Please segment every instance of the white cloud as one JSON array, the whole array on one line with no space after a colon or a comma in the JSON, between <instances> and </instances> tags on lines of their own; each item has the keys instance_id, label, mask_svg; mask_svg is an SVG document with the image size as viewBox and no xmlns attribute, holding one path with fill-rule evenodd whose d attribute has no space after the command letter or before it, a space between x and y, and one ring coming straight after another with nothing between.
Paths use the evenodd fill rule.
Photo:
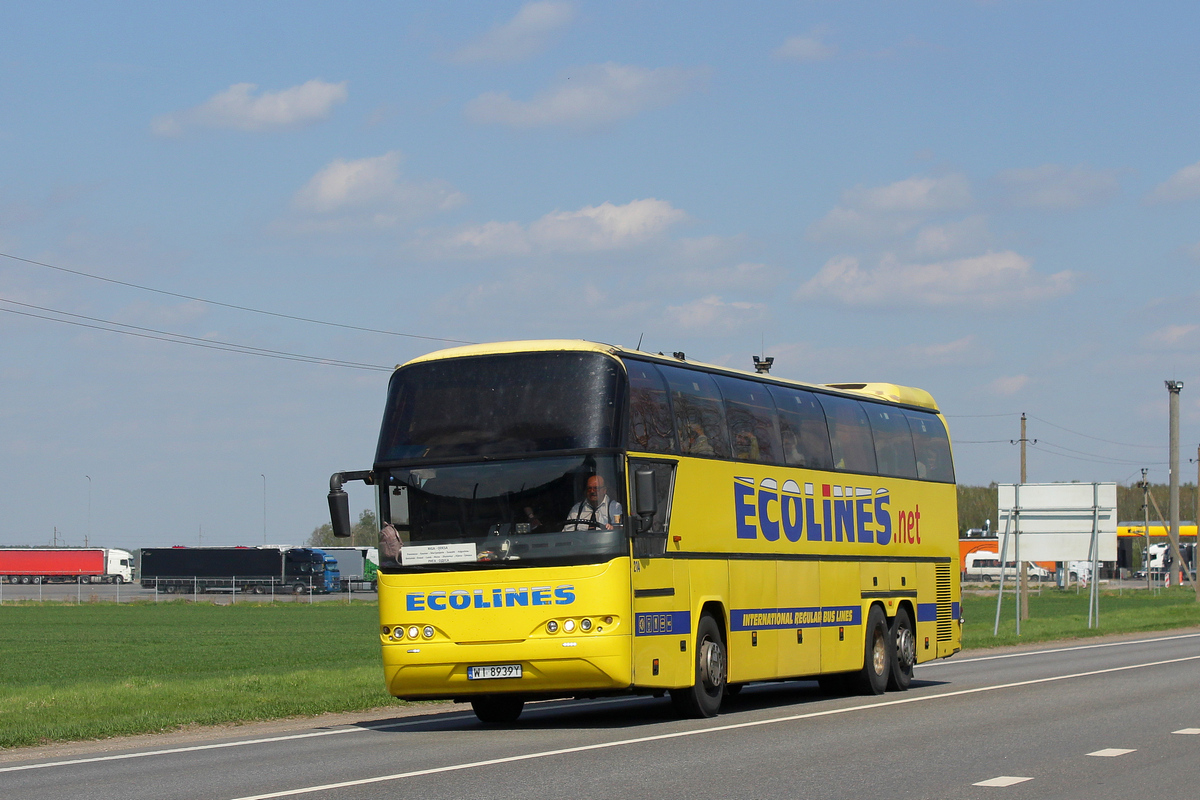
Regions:
<instances>
[{"instance_id":1,"label":"white cloud","mask_svg":"<svg viewBox=\"0 0 1200 800\"><path fill-rule=\"evenodd\" d=\"M239 83L216 95L201 105L185 111L161 116L153 120L152 129L156 135L175 136L190 128L219 128L249 131L258 131L299 126L327 118L335 105L344 102L347 96L346 82L334 84L318 80L312 80L276 93L263 92L254 96L257 85L249 83Z\"/></svg>"},{"instance_id":2,"label":"white cloud","mask_svg":"<svg viewBox=\"0 0 1200 800\"><path fill-rule=\"evenodd\" d=\"M1154 331L1147 335L1144 339L1144 345L1156 347L1172 348L1191 344L1196 337L1192 336L1200 329L1200 325L1192 324L1177 324L1167 326Z\"/></svg>"},{"instance_id":3,"label":"white cloud","mask_svg":"<svg viewBox=\"0 0 1200 800\"><path fill-rule=\"evenodd\" d=\"M894 237L906 234L934 214L965 209L970 206L972 199L969 181L962 174L951 174L940 177L917 176L879 187L856 187L843 193L842 201L823 218L810 227L809 238L818 241Z\"/></svg>"},{"instance_id":4,"label":"white cloud","mask_svg":"<svg viewBox=\"0 0 1200 800\"><path fill-rule=\"evenodd\" d=\"M467 199L452 186L442 181L413 182L404 180L400 172L401 153L393 151L380 156L351 160L336 159L316 173L292 198L293 210L307 219L299 227L303 229L333 231L361 227L387 228L431 212L450 210L464 203Z\"/></svg>"},{"instance_id":5,"label":"white cloud","mask_svg":"<svg viewBox=\"0 0 1200 800\"><path fill-rule=\"evenodd\" d=\"M523 5L514 18L507 22L496 26L472 42L462 47L452 54L451 60L460 63L515 63L529 58L541 52L575 17L574 3L546 0L541 2L530 2Z\"/></svg>"},{"instance_id":6,"label":"white cloud","mask_svg":"<svg viewBox=\"0 0 1200 800\"><path fill-rule=\"evenodd\" d=\"M635 247L649 243L661 237L670 227L688 219L686 212L675 208L668 202L648 197L619 206L608 202L567 212L551 212L527 226L514 222L492 222L463 228L419 243L420 247L432 253L452 257L485 257L520 255L535 252L596 252Z\"/></svg>"},{"instance_id":7,"label":"white cloud","mask_svg":"<svg viewBox=\"0 0 1200 800\"><path fill-rule=\"evenodd\" d=\"M1067 271L1045 276L1033 271L1029 260L1010 250L967 258L928 263L903 264L891 256L885 256L875 268L862 268L857 258L845 256L832 259L812 278L801 286L796 295L801 300L829 298L851 306L994 306L1014 302L1035 302L1066 294L1074 290L1078 275Z\"/></svg>"},{"instance_id":8,"label":"white cloud","mask_svg":"<svg viewBox=\"0 0 1200 800\"><path fill-rule=\"evenodd\" d=\"M974 215L958 221L937 225L927 225L917 231L914 244L914 253L923 256L943 256L971 251L977 251L987 246L992 240L985 217L981 215Z\"/></svg>"},{"instance_id":9,"label":"white cloud","mask_svg":"<svg viewBox=\"0 0 1200 800\"><path fill-rule=\"evenodd\" d=\"M923 345L915 345L905 348L905 354L911 362L926 365L934 364L941 365L964 363L975 356L975 338L972 334L953 341Z\"/></svg>"},{"instance_id":10,"label":"white cloud","mask_svg":"<svg viewBox=\"0 0 1200 800\"><path fill-rule=\"evenodd\" d=\"M740 301L726 302L716 295L711 295L686 304L666 307L667 318L678 327L687 330L696 330L708 334L728 333L750 324L760 323L767 318L768 312L765 304Z\"/></svg>"},{"instance_id":11,"label":"white cloud","mask_svg":"<svg viewBox=\"0 0 1200 800\"><path fill-rule=\"evenodd\" d=\"M1096 205L1107 201L1116 195L1120 187L1115 170L1097 170L1084 166L1069 168L1054 163L1035 167L1006 170L997 175L997 181L1003 189L1008 203L1013 206L1049 210L1071 210L1090 205Z\"/></svg>"},{"instance_id":12,"label":"white cloud","mask_svg":"<svg viewBox=\"0 0 1200 800\"><path fill-rule=\"evenodd\" d=\"M746 292L770 290L779 284L786 275L785 271L777 267L759 263L742 262L731 266L685 270L681 272L662 276L662 283L674 287L682 285L710 290L730 290Z\"/></svg>"},{"instance_id":13,"label":"white cloud","mask_svg":"<svg viewBox=\"0 0 1200 800\"><path fill-rule=\"evenodd\" d=\"M1025 375L1018 375L1014 376L1003 376L995 379L988 385L988 389L991 393L1006 396L1010 396L1019 392L1028 384L1030 379Z\"/></svg>"},{"instance_id":14,"label":"white cloud","mask_svg":"<svg viewBox=\"0 0 1200 800\"><path fill-rule=\"evenodd\" d=\"M516 128L559 126L580 130L592 130L633 116L643 111L671 104L698 85L702 75L701 71L676 68L649 69L641 67L608 63L584 67L562 76L556 84L528 101L513 100L507 93L491 92L479 96L466 105L464 112L468 120L481 124L498 124Z\"/></svg>"},{"instance_id":15,"label":"white cloud","mask_svg":"<svg viewBox=\"0 0 1200 800\"><path fill-rule=\"evenodd\" d=\"M1154 189L1146 199L1152 203L1161 203L1182 202L1200 198L1200 161L1181 169Z\"/></svg>"},{"instance_id":16,"label":"white cloud","mask_svg":"<svg viewBox=\"0 0 1200 800\"><path fill-rule=\"evenodd\" d=\"M804 35L791 36L773 53L777 59L802 62L815 62L829 59L837 54L839 48L823 41L826 30L817 28Z\"/></svg>"}]
</instances>

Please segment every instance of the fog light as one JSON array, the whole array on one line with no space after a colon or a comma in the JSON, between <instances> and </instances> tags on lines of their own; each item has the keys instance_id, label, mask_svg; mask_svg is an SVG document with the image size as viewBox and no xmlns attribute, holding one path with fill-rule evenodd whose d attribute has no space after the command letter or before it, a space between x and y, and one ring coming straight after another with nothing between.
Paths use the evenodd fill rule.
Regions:
<instances>
[{"instance_id":1,"label":"fog light","mask_svg":"<svg viewBox=\"0 0 1200 800\"><path fill-rule=\"evenodd\" d=\"M563 631L569 633L574 631L576 625L574 620L567 619L563 624Z\"/></svg>"},{"instance_id":2,"label":"fog light","mask_svg":"<svg viewBox=\"0 0 1200 800\"><path fill-rule=\"evenodd\" d=\"M557 621L552 620L547 623L546 628L548 632L552 634L558 632L558 625Z\"/></svg>"},{"instance_id":3,"label":"fog light","mask_svg":"<svg viewBox=\"0 0 1200 800\"><path fill-rule=\"evenodd\" d=\"M390 626L382 626L382 635L385 637L389 636L391 632Z\"/></svg>"},{"instance_id":4,"label":"fog light","mask_svg":"<svg viewBox=\"0 0 1200 800\"><path fill-rule=\"evenodd\" d=\"M424 627L423 632L424 638L429 639L433 638L434 632L434 628L428 625Z\"/></svg>"},{"instance_id":5,"label":"fog light","mask_svg":"<svg viewBox=\"0 0 1200 800\"><path fill-rule=\"evenodd\" d=\"M417 626L411 626L408 630L408 634L409 638L416 639L419 635L419 630Z\"/></svg>"},{"instance_id":6,"label":"fog light","mask_svg":"<svg viewBox=\"0 0 1200 800\"><path fill-rule=\"evenodd\" d=\"M604 619L605 624L612 624L613 620L613 616L606 616Z\"/></svg>"},{"instance_id":7,"label":"fog light","mask_svg":"<svg viewBox=\"0 0 1200 800\"><path fill-rule=\"evenodd\" d=\"M585 632L590 631L592 627L592 621L589 619L585 619L580 622L581 631L582 630Z\"/></svg>"}]
</instances>

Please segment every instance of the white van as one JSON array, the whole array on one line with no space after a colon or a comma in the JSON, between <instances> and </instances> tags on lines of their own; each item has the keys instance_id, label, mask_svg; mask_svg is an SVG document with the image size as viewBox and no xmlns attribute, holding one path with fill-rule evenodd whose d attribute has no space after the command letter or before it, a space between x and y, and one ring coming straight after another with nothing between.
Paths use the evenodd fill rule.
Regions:
<instances>
[{"instance_id":1,"label":"white van","mask_svg":"<svg viewBox=\"0 0 1200 800\"><path fill-rule=\"evenodd\" d=\"M979 551L967 555L964 564L964 574L967 579L981 580L985 582L995 582L999 580L1002 571L1000 566L999 553L992 551ZM1049 571L1031 562L1027 562L1027 574L1031 580L1042 581L1051 579L1054 575ZM1017 576L1015 561L1009 560L1003 568L1003 575L1006 582L1015 580Z\"/></svg>"}]
</instances>

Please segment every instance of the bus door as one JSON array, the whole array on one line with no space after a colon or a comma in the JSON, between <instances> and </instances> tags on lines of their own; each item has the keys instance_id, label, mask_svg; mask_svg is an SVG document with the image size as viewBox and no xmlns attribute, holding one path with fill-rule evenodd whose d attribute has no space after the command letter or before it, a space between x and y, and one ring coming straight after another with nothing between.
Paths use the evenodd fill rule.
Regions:
<instances>
[{"instance_id":1,"label":"bus door","mask_svg":"<svg viewBox=\"0 0 1200 800\"><path fill-rule=\"evenodd\" d=\"M633 672L635 685L669 687L691 684L694 661L689 645L692 623L689 607L690 595L686 562L666 556L670 540L670 522L676 462L664 459L631 458L627 472L630 482L630 506L635 509L636 487L634 477L637 471L648 469L654 473L657 498L657 510L647 530L637 533L638 521L631 513L630 522L634 531L631 570L633 625Z\"/></svg>"}]
</instances>

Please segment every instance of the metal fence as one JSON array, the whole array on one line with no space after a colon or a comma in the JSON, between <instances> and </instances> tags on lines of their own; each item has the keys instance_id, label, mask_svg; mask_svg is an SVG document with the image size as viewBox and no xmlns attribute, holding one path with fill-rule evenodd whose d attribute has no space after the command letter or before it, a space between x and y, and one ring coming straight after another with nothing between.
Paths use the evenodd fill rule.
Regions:
<instances>
[{"instance_id":1,"label":"metal fence","mask_svg":"<svg viewBox=\"0 0 1200 800\"><path fill-rule=\"evenodd\" d=\"M349 603L353 599L376 600L376 592L351 592L350 588L340 592L321 593L310 579L282 579L242 578L210 579L188 576L150 578L129 583L11 583L0 578L0 604L18 602L58 602L74 604L93 602L166 602L183 600L224 605L248 602L256 603L337 601Z\"/></svg>"}]
</instances>

